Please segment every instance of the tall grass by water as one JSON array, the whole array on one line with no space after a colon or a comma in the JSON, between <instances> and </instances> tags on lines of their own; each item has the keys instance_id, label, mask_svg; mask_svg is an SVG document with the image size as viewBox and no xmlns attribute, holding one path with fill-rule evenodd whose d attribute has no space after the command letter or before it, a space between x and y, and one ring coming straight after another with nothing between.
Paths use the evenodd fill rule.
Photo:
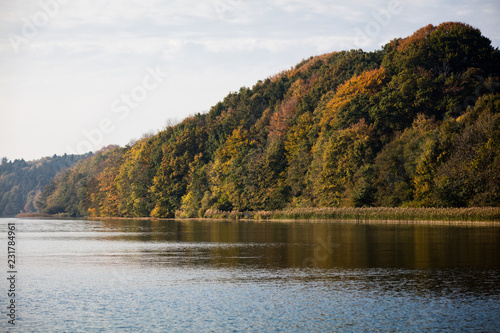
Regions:
<instances>
[{"instance_id":1,"label":"tall grass by water","mask_svg":"<svg viewBox=\"0 0 500 333\"><path fill-rule=\"evenodd\" d=\"M265 211L243 212L236 211L228 212L213 210L206 211L204 217L208 218L231 219L279 220L344 220L367 221L373 220L380 221L445 221L472 222L476 221L487 222L500 222L500 207L446 208L412 208L390 207L342 207L338 208L299 208L283 210Z\"/></svg>"}]
</instances>

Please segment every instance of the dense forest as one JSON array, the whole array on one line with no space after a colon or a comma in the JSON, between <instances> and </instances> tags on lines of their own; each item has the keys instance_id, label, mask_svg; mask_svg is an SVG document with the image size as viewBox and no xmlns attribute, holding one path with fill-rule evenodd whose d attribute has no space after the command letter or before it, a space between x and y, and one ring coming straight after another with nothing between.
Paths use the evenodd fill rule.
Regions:
<instances>
[{"instance_id":1,"label":"dense forest","mask_svg":"<svg viewBox=\"0 0 500 333\"><path fill-rule=\"evenodd\" d=\"M26 162L24 159L11 161L4 157L0 163L0 216L11 216L22 213L36 212L35 204L42 192L42 189L52 181L58 172L69 168L76 164L79 160L90 156L90 153L85 155L70 155L47 157L37 160Z\"/></svg>"},{"instance_id":2,"label":"dense forest","mask_svg":"<svg viewBox=\"0 0 500 333\"><path fill-rule=\"evenodd\" d=\"M72 216L175 217L202 217L209 211L254 211L309 207L463 207L500 205L500 53L480 31L466 24L451 22L436 26L428 25L407 38L395 39L374 53L355 50L338 52L312 57L290 69L232 93L205 113L195 115L154 135L149 135L126 147L110 146L79 162L72 168L58 174L36 200L39 212Z\"/></svg>"}]
</instances>

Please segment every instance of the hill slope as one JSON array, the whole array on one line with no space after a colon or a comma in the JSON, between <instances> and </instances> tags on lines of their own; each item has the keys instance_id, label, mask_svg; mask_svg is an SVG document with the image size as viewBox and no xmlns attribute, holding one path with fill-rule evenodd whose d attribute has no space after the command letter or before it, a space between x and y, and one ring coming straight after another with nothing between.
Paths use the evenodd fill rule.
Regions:
<instances>
[{"instance_id":1,"label":"hill slope","mask_svg":"<svg viewBox=\"0 0 500 333\"><path fill-rule=\"evenodd\" d=\"M8 161L6 158L3 158L0 165L0 216L13 216L20 213L36 212L35 203L41 193L43 188L53 180L56 174L62 170L72 167L75 163L90 155L70 155L47 157L37 160L27 162L23 160Z\"/></svg>"},{"instance_id":2,"label":"hill slope","mask_svg":"<svg viewBox=\"0 0 500 333\"><path fill-rule=\"evenodd\" d=\"M375 53L355 50L326 54L305 60L293 68L229 95L206 114L198 114L125 148L109 147L80 162L73 168L59 175L43 192L39 200L40 212L98 216L117 216L190 217L203 216L207 210L270 210L288 207L367 206L436 206L455 207L500 205L500 96L499 92L500 53L480 31L465 24L451 22L422 28L407 38L394 40Z\"/></svg>"}]
</instances>

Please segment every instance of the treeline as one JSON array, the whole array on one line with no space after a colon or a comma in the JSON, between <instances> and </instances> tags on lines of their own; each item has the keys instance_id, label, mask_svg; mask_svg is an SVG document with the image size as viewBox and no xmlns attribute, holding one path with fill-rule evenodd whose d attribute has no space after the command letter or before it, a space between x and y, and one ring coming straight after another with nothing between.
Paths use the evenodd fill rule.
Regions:
<instances>
[{"instance_id":1,"label":"treeline","mask_svg":"<svg viewBox=\"0 0 500 333\"><path fill-rule=\"evenodd\" d=\"M293 68L229 95L205 114L197 114L152 136L146 137L127 147L107 147L58 176L44 190L38 201L38 208L44 213L78 216L171 217L202 217L208 211L263 211L307 207L381 206L386 207L463 207L500 205L500 53L480 31L465 24L452 22L422 28L409 37L393 40L375 53L355 50L326 54L305 60Z\"/></svg>"},{"instance_id":2,"label":"treeline","mask_svg":"<svg viewBox=\"0 0 500 333\"><path fill-rule=\"evenodd\" d=\"M0 216L13 216L20 213L25 213L36 212L35 204L41 194L43 188L53 180L56 174L62 170L72 167L77 162L82 159L90 156L90 153L85 155L70 155L47 157L37 160L26 162L24 159L11 161L4 157L0 163Z\"/></svg>"}]
</instances>

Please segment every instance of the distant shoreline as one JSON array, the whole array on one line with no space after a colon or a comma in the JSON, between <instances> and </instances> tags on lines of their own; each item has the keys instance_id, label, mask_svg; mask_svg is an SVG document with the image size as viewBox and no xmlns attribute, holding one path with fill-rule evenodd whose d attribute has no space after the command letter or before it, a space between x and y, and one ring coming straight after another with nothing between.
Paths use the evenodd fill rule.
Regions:
<instances>
[{"instance_id":1,"label":"distant shoreline","mask_svg":"<svg viewBox=\"0 0 500 333\"><path fill-rule=\"evenodd\" d=\"M342 223L365 224L391 224L395 225L400 224L413 225L411 224L430 225L449 225L472 226L500 226L500 221L463 221L441 220L398 220L368 219L364 220L348 219L276 219L256 219L246 218L242 219L220 218L165 218L143 217L133 218L135 217L85 217L81 219L94 220L132 220L155 221L190 221L223 222L243 222L264 223L268 222L295 223Z\"/></svg>"},{"instance_id":2,"label":"distant shoreline","mask_svg":"<svg viewBox=\"0 0 500 333\"><path fill-rule=\"evenodd\" d=\"M20 218L53 218L62 217L57 215L51 214L33 213L21 213L16 215L13 217Z\"/></svg>"}]
</instances>

